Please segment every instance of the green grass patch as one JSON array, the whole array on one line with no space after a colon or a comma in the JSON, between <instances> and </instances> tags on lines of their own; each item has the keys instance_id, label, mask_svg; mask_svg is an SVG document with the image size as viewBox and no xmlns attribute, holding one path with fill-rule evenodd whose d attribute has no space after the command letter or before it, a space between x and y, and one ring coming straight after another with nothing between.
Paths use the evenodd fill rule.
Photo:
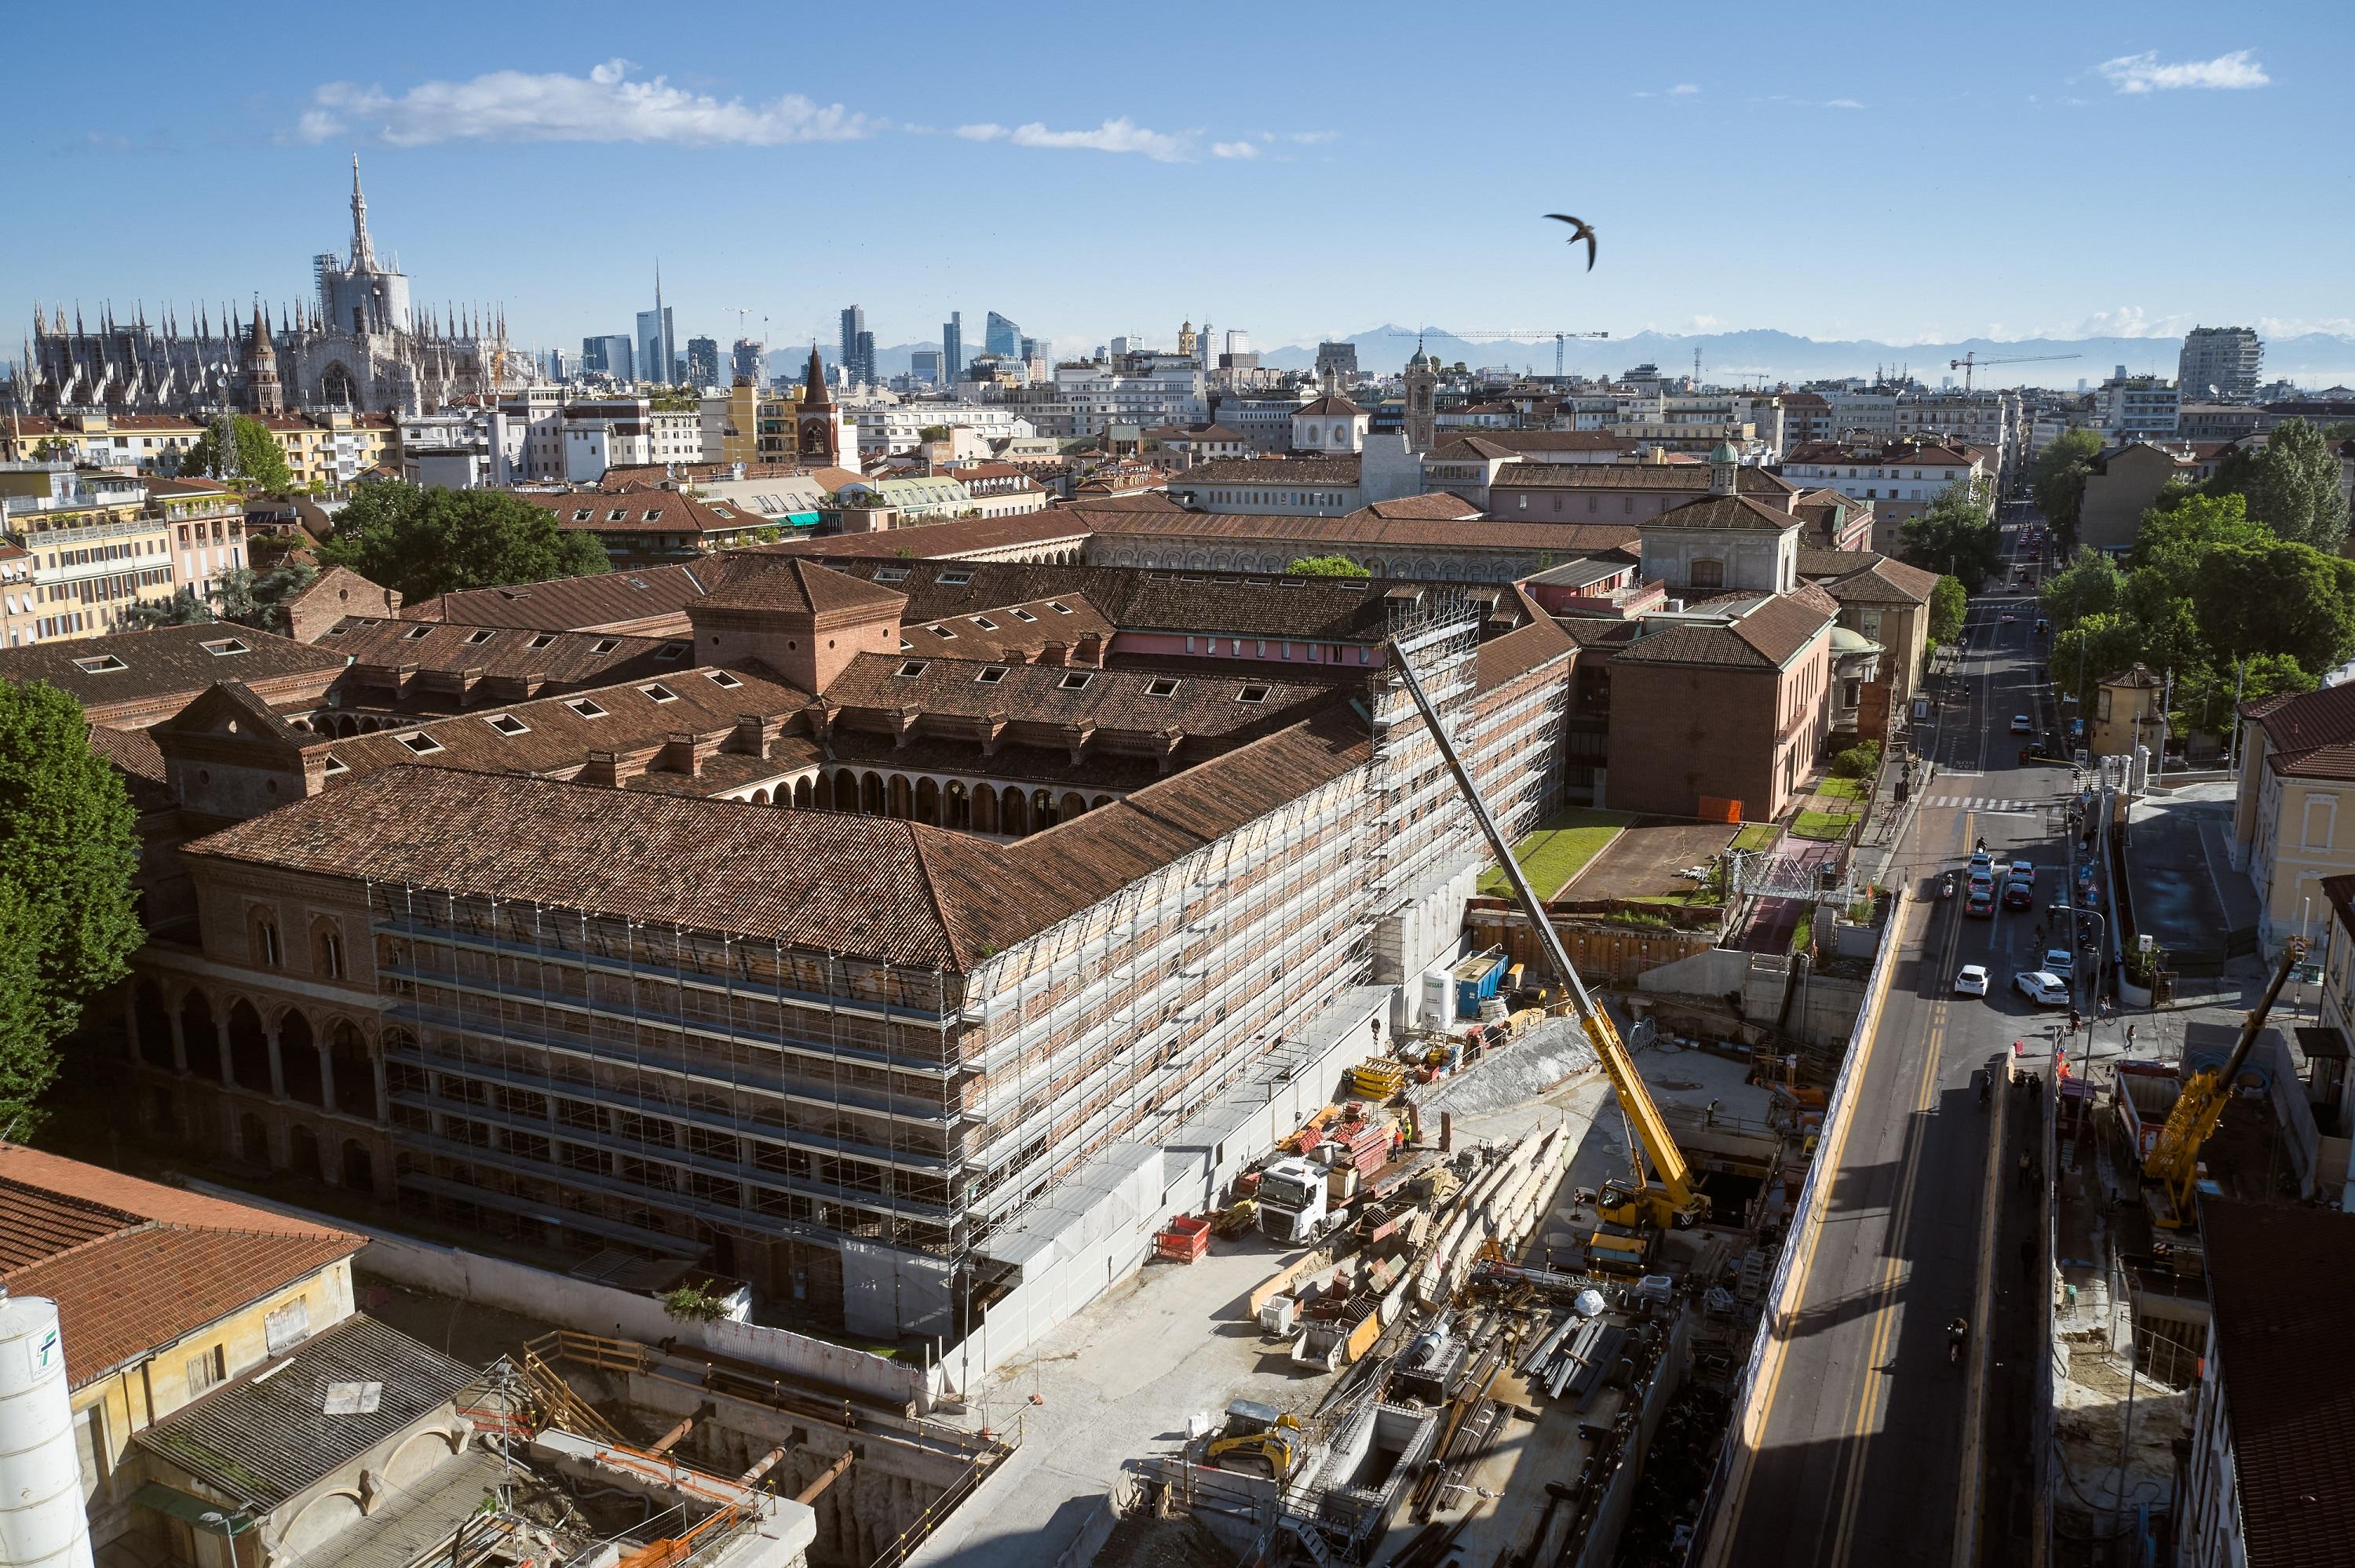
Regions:
<instances>
[{"instance_id":1,"label":"green grass patch","mask_svg":"<svg viewBox=\"0 0 2355 1568\"><path fill-rule=\"evenodd\" d=\"M1516 857L1540 898L1550 899L1635 819L1632 813L1586 808L1570 808L1557 813L1516 846ZM1492 866L1484 874L1478 886L1481 894L1502 897L1511 897L1510 884L1502 868Z\"/></svg>"},{"instance_id":2,"label":"green grass patch","mask_svg":"<svg viewBox=\"0 0 2355 1568\"><path fill-rule=\"evenodd\" d=\"M1728 847L1733 851L1749 852L1764 851L1772 847L1781 835L1782 830L1778 825L1769 822L1756 822L1744 825L1736 834Z\"/></svg>"},{"instance_id":3,"label":"green grass patch","mask_svg":"<svg viewBox=\"0 0 2355 1568\"><path fill-rule=\"evenodd\" d=\"M1802 914L1793 934L1791 951L1799 952L1811 949L1813 938L1812 928L1814 906L1810 905Z\"/></svg>"},{"instance_id":4,"label":"green grass patch","mask_svg":"<svg viewBox=\"0 0 2355 1568\"><path fill-rule=\"evenodd\" d=\"M1852 831L1860 818L1860 812L1830 812L1807 810L1799 811L1789 829L1794 836L1811 840L1828 841L1844 838Z\"/></svg>"},{"instance_id":5,"label":"green grass patch","mask_svg":"<svg viewBox=\"0 0 2355 1568\"><path fill-rule=\"evenodd\" d=\"M1846 778L1828 778L1816 786L1815 793L1822 797L1850 800L1862 800L1867 787L1864 780Z\"/></svg>"}]
</instances>

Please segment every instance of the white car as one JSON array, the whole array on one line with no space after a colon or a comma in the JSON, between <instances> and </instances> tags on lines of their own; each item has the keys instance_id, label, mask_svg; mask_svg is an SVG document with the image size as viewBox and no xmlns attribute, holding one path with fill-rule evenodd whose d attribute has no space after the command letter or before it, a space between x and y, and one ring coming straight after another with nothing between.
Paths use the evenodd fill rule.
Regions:
<instances>
[{"instance_id":1,"label":"white car","mask_svg":"<svg viewBox=\"0 0 2355 1568\"><path fill-rule=\"evenodd\" d=\"M2073 955L2063 948L2051 948L2043 954L2043 970L2060 979L2065 983L2073 978Z\"/></svg>"},{"instance_id":2,"label":"white car","mask_svg":"<svg viewBox=\"0 0 2355 1568\"><path fill-rule=\"evenodd\" d=\"M1985 997L1988 992L1990 981L1988 972L1983 965L1970 964L1963 967L1956 975L1954 984L1955 993Z\"/></svg>"},{"instance_id":3,"label":"white car","mask_svg":"<svg viewBox=\"0 0 2355 1568\"><path fill-rule=\"evenodd\" d=\"M2032 734L2033 726L2030 715L2013 715L2010 726L2012 734L2022 735Z\"/></svg>"},{"instance_id":4,"label":"white car","mask_svg":"<svg viewBox=\"0 0 2355 1568\"><path fill-rule=\"evenodd\" d=\"M2021 971L2015 976L2015 989L2037 1004L2047 1006L2068 1006L2073 999L2070 989L2059 977L2048 971Z\"/></svg>"}]
</instances>

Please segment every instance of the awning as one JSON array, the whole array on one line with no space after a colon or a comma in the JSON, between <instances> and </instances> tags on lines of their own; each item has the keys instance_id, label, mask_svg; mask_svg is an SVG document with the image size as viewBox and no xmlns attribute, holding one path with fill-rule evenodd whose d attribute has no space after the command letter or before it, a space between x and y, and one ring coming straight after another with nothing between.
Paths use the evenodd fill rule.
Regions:
<instances>
[{"instance_id":1,"label":"awning","mask_svg":"<svg viewBox=\"0 0 2355 1568\"><path fill-rule=\"evenodd\" d=\"M130 1499L132 1506L147 1508L180 1520L193 1528L223 1537L231 1537L255 1530L258 1521L241 1513L159 1483L150 1482L141 1487Z\"/></svg>"},{"instance_id":2,"label":"awning","mask_svg":"<svg viewBox=\"0 0 2355 1568\"><path fill-rule=\"evenodd\" d=\"M815 512L794 512L787 514L781 520L798 527L813 527L818 525L822 521L820 514Z\"/></svg>"}]
</instances>

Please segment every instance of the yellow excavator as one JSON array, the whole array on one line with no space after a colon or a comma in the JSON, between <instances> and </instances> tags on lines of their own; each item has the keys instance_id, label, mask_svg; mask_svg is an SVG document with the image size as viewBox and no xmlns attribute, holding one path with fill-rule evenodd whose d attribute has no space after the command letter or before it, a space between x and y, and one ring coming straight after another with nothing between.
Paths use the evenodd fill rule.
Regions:
<instances>
[{"instance_id":1,"label":"yellow excavator","mask_svg":"<svg viewBox=\"0 0 2355 1568\"><path fill-rule=\"evenodd\" d=\"M1272 1422L1261 1429L1222 1437L1210 1443L1205 1457L1215 1466L1231 1457L1257 1461L1264 1465L1278 1483L1285 1481L1297 1457L1296 1443L1303 1429L1298 1420L1289 1413L1275 1414Z\"/></svg>"},{"instance_id":2,"label":"yellow excavator","mask_svg":"<svg viewBox=\"0 0 2355 1568\"><path fill-rule=\"evenodd\" d=\"M2199 1177L2200 1150L2217 1126L2249 1054L2285 982L2307 950L2304 939L2293 938L2286 943L2280 960L2257 1006L2248 1014L2231 1056L2221 1069L2202 1070L2186 1083L2142 1169L2146 1180L2155 1185L2148 1198L2153 1219L2161 1226L2180 1230L2195 1221L2194 1197Z\"/></svg>"},{"instance_id":3,"label":"yellow excavator","mask_svg":"<svg viewBox=\"0 0 2355 1568\"><path fill-rule=\"evenodd\" d=\"M1709 1200L1694 1184L1690 1167L1673 1138L1608 1014L1593 998L1573 967L1540 900L1482 800L1399 639L1387 642L1390 667L1400 674L1510 885L1542 952L1567 991L1567 1011L1574 1013L1607 1075L1630 1132L1630 1179L1605 1182L1597 1198L1598 1224L1587 1242L1588 1261L1595 1267L1625 1272L1646 1272L1657 1237L1663 1231L1689 1227L1708 1218Z\"/></svg>"}]
</instances>

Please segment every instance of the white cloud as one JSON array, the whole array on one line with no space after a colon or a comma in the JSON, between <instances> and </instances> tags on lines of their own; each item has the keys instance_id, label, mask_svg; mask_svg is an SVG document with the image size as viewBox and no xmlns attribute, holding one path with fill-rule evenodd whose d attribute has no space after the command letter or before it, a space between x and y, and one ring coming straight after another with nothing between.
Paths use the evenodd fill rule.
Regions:
<instances>
[{"instance_id":1,"label":"white cloud","mask_svg":"<svg viewBox=\"0 0 2355 1568\"><path fill-rule=\"evenodd\" d=\"M1093 129L1053 131L1040 122L1030 122L1010 129L992 122L958 127L956 134L966 139L986 142L1007 141L1020 146L1054 149L1085 149L1117 154L1140 154L1156 161L1177 162L1189 160L1196 153L1194 132L1166 133L1141 127L1124 116L1107 120Z\"/></svg>"},{"instance_id":2,"label":"white cloud","mask_svg":"<svg viewBox=\"0 0 2355 1568\"><path fill-rule=\"evenodd\" d=\"M396 97L378 87L343 81L325 84L314 92L314 107L301 116L294 134L314 143L348 134L369 135L393 145L410 146L453 141L634 143L762 145L859 139L889 127L886 122L791 93L761 104L718 99L672 86L662 77L631 81L629 62L617 58L598 65L584 78L559 73L491 72L463 81L426 81Z\"/></svg>"},{"instance_id":3,"label":"white cloud","mask_svg":"<svg viewBox=\"0 0 2355 1568\"><path fill-rule=\"evenodd\" d=\"M1214 143L1211 148L1212 154L1220 158L1250 160L1259 157L1259 148L1249 141Z\"/></svg>"},{"instance_id":4,"label":"white cloud","mask_svg":"<svg viewBox=\"0 0 2355 1568\"><path fill-rule=\"evenodd\" d=\"M1822 106L1828 108L1848 110L1862 110L1867 107L1863 102L1852 99L1842 98L1827 101Z\"/></svg>"},{"instance_id":5,"label":"white cloud","mask_svg":"<svg viewBox=\"0 0 2355 1568\"><path fill-rule=\"evenodd\" d=\"M2115 310L2098 311L2085 317L2073 328L2034 334L2064 337L2160 337L2179 335L2189 324L2189 318L2180 314L2152 316L2140 306L2123 305Z\"/></svg>"},{"instance_id":6,"label":"white cloud","mask_svg":"<svg viewBox=\"0 0 2355 1568\"><path fill-rule=\"evenodd\" d=\"M1668 93L1671 96L1689 96L1699 94L1701 90L1698 85L1689 83L1679 83L1669 89Z\"/></svg>"},{"instance_id":7,"label":"white cloud","mask_svg":"<svg viewBox=\"0 0 2355 1568\"><path fill-rule=\"evenodd\" d=\"M2094 69L2121 94L2140 94L2180 89L2232 90L2254 89L2270 84L2271 79L2249 49L2240 49L2206 60L2161 63L2155 50L2115 58L2100 63Z\"/></svg>"}]
</instances>

